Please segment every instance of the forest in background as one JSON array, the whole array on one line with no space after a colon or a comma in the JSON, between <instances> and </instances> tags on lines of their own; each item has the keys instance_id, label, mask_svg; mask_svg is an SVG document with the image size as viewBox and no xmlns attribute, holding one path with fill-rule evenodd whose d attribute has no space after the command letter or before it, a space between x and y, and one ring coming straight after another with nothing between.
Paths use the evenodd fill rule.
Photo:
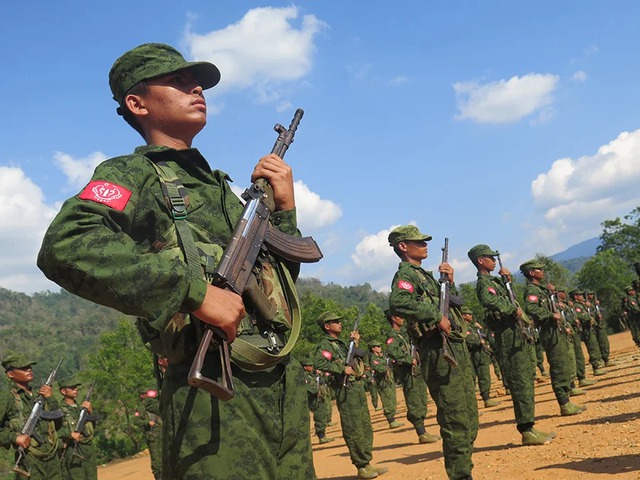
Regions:
<instances>
[{"instance_id":1,"label":"forest in background","mask_svg":"<svg viewBox=\"0 0 640 480\"><path fill-rule=\"evenodd\" d=\"M99 306L63 291L37 293L31 296L0 288L0 356L11 350L24 352L38 364L34 366L34 386L41 384L60 357L64 357L58 378L79 373L85 388L95 379L96 387L92 401L99 418L96 439L100 461L130 456L145 447L142 433L134 421L139 402L139 393L153 381L153 364L151 352L142 344L133 319L111 309ZM622 219L604 221L599 250L593 257L556 262L549 257L540 254L536 257L545 262L547 280L561 288L595 289L611 334L621 330L621 301L625 287L637 278L633 263L640 260L640 206ZM293 353L298 356L311 354L323 334L314 320L327 309L344 317L346 333L360 314L360 330L364 349L371 340L385 340L388 328L384 313L388 300L388 294L375 291L367 284L346 287L331 283L325 284L316 279L301 278L296 282L302 309L303 323L299 339ZM456 286L479 321L485 316L476 298L474 282ZM0 478L11 478L12 452L0 448ZM524 283L521 276L514 275L514 285L517 297L521 299ZM516 274L516 265L508 267ZM81 387L80 398L85 395Z\"/></svg>"}]
</instances>

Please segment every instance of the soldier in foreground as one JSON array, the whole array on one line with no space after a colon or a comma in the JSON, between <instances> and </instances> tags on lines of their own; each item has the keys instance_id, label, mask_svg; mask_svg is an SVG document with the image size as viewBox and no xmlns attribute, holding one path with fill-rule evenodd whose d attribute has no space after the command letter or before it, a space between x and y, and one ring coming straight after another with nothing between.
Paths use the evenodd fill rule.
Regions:
<instances>
[{"instance_id":1,"label":"soldier in foreground","mask_svg":"<svg viewBox=\"0 0 640 480\"><path fill-rule=\"evenodd\" d=\"M544 445L550 443L555 436L553 432L548 433L535 429L535 410L534 389L535 365L533 361L534 337L531 333L530 325L511 290L511 272L505 268L499 269L500 278L490 274L495 270L498 253L485 244L479 244L468 250L468 256L477 269L477 279L476 292L481 305L485 308L486 314L485 319L490 328L494 330L497 353L504 367L503 374L512 399L517 430L521 435L523 445Z\"/></svg>"},{"instance_id":2,"label":"soldier in foreground","mask_svg":"<svg viewBox=\"0 0 640 480\"><path fill-rule=\"evenodd\" d=\"M272 286L271 294L259 289L269 306L267 314L244 303L242 296L210 282L244 210L242 202L232 193L227 173L213 169L192 143L207 121L207 105L203 91L216 85L220 79L219 69L210 62L187 62L177 50L165 44L143 44L123 54L112 66L108 81L119 113L146 141L131 154L109 159L97 167L89 184L77 195L66 201L45 235L37 263L46 276L74 294L138 318L143 339L169 360L161 395L161 414L163 421L163 479L281 478L306 480L315 478L312 456L303 369L285 350L286 332L301 320L294 282L299 270L298 261L285 261L263 251L251 271L259 284ZM265 179L273 190L272 222L274 233L298 236L292 169L273 152L259 159L250 180ZM201 336L211 332L210 326L217 328L218 343L205 350L201 374L211 380L232 376L235 396L226 402L187 383ZM234 343L229 368L224 357L226 343Z\"/></svg>"},{"instance_id":3,"label":"soldier in foreground","mask_svg":"<svg viewBox=\"0 0 640 480\"><path fill-rule=\"evenodd\" d=\"M331 374L329 384L334 391L344 439L348 448L351 461L357 469L357 479L371 479L387 472L388 468L372 465L373 431L369 414L363 380L364 368L362 361L358 361L355 367L347 364L348 346L339 338L343 328L341 316L326 311L317 320L318 325L323 331L325 335L317 347L314 357L314 368ZM359 339L358 331L353 331L350 338L357 343Z\"/></svg>"},{"instance_id":4,"label":"soldier in foreground","mask_svg":"<svg viewBox=\"0 0 640 480\"><path fill-rule=\"evenodd\" d=\"M453 324L462 321L458 311L448 305L442 307L450 308L448 317L441 314L440 295L441 283L434 278L432 273L423 269L420 264L428 257L427 243L432 237L421 232L413 224L394 228L388 236L388 240L401 262L391 284L390 310L407 321L412 340L419 344L422 374L437 408L437 419L443 441L445 468L449 479L470 479L473 467L472 452L478 429L478 413L469 354L460 331L452 328ZM439 268L441 276L450 286L454 286L454 270L448 263L440 263ZM455 368L445 357L443 351L444 345L457 362Z\"/></svg>"}]
</instances>

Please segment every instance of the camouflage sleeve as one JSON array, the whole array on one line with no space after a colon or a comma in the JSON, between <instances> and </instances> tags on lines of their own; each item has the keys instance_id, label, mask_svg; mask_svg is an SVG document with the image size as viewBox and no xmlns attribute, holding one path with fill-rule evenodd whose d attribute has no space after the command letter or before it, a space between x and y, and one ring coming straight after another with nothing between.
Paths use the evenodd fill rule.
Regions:
<instances>
[{"instance_id":1,"label":"camouflage sleeve","mask_svg":"<svg viewBox=\"0 0 640 480\"><path fill-rule=\"evenodd\" d=\"M168 216L157 175L144 157L130 155L109 160L96 167L92 181L83 191L65 202L46 233L38 257L38 265L47 277L69 291L93 302L113 308L123 313L154 319L154 326L162 326L177 311L190 312L201 306L206 289L205 280L190 278L188 265L173 253L170 259L162 252L150 255L150 246L155 239L134 240L133 234L144 236L142 231L131 232L137 219L137 225L146 223L153 224ZM104 185L106 179L117 190L119 197L116 205L81 198L94 182ZM157 191L157 195L149 193L146 189ZM142 192L146 195L141 203Z\"/></svg>"},{"instance_id":2,"label":"camouflage sleeve","mask_svg":"<svg viewBox=\"0 0 640 480\"><path fill-rule=\"evenodd\" d=\"M548 306L550 306L548 297L546 291L539 288L531 283L527 283L524 292L524 310L535 322L540 323L544 322L553 318L553 314Z\"/></svg>"},{"instance_id":3,"label":"camouflage sleeve","mask_svg":"<svg viewBox=\"0 0 640 480\"><path fill-rule=\"evenodd\" d=\"M14 401L10 393L0 386L0 447L10 448L16 436L10 427L10 416L11 408L14 402Z\"/></svg>"},{"instance_id":4,"label":"camouflage sleeve","mask_svg":"<svg viewBox=\"0 0 640 480\"><path fill-rule=\"evenodd\" d=\"M370 358L369 364L371 368L374 372L379 374L384 373L386 373L387 369L386 363L386 359L382 357L372 356Z\"/></svg>"},{"instance_id":5,"label":"camouflage sleeve","mask_svg":"<svg viewBox=\"0 0 640 480\"><path fill-rule=\"evenodd\" d=\"M412 364L413 359L410 352L404 352L401 345L399 340L395 336L390 336L386 342L386 352L388 356L398 364Z\"/></svg>"},{"instance_id":6,"label":"camouflage sleeve","mask_svg":"<svg viewBox=\"0 0 640 480\"><path fill-rule=\"evenodd\" d=\"M314 369L335 374L340 374L344 373L344 366L343 361L336 357L329 343L330 342L322 342L316 350L313 363Z\"/></svg>"},{"instance_id":7,"label":"camouflage sleeve","mask_svg":"<svg viewBox=\"0 0 640 480\"><path fill-rule=\"evenodd\" d=\"M513 315L516 313L517 307L511 303L508 295L505 295L502 289L504 287L495 284L493 277L482 275L478 277L476 289L477 296L479 301L485 309L505 315Z\"/></svg>"},{"instance_id":8,"label":"camouflage sleeve","mask_svg":"<svg viewBox=\"0 0 640 480\"><path fill-rule=\"evenodd\" d=\"M427 298L421 299L418 292L421 288L419 279L417 278L408 270L399 269L392 282L389 304L391 308L406 320L424 323L429 327L434 326L440 321L440 313L437 305L433 303Z\"/></svg>"},{"instance_id":9,"label":"camouflage sleeve","mask_svg":"<svg viewBox=\"0 0 640 480\"><path fill-rule=\"evenodd\" d=\"M475 350L481 347L481 339L477 332L471 325L467 325L467 334L465 338L465 342L466 342L468 346Z\"/></svg>"},{"instance_id":10,"label":"camouflage sleeve","mask_svg":"<svg viewBox=\"0 0 640 480\"><path fill-rule=\"evenodd\" d=\"M574 303L574 308L573 308L575 315L575 316L583 325L586 321L588 323L590 319L590 317L585 306L582 304L578 303Z\"/></svg>"}]
</instances>

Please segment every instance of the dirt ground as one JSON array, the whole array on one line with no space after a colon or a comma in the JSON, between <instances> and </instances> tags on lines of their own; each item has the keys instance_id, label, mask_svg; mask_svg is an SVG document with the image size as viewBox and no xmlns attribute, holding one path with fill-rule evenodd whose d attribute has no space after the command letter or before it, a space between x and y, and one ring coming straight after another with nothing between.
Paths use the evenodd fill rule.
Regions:
<instances>
[{"instance_id":1,"label":"dirt ground","mask_svg":"<svg viewBox=\"0 0 640 480\"><path fill-rule=\"evenodd\" d=\"M587 388L588 394L574 398L575 402L585 405L589 408L579 416L561 417L548 380L536 386L536 427L545 431L554 430L559 436L549 445L537 447L520 446L520 436L515 428L511 399L503 395L502 386L495 377L491 395L502 401L501 405L487 409L481 408L480 428L475 445L473 460L475 465L473 475L475 479L530 480L599 479L640 480L640 351L634 346L629 331L610 336L612 359L618 364L609 368L606 375L597 378L597 384ZM379 478L387 480L446 480L441 443L417 445L415 433L404 417L406 413L402 393L397 390L399 412L397 418L405 422L405 427L390 431L381 412L371 411L374 434L373 463L390 468L389 472ZM342 479L355 478L356 469L351 465L344 441L340 438L332 443L320 446L313 436L314 460L318 479ZM99 480L118 480L122 479L153 480L150 470L148 455L142 454L135 458L99 467ZM435 416L435 406L430 401L426 429L434 434L438 432ZM329 436L341 437L339 423L326 431ZM334 406L334 422L339 418Z\"/></svg>"}]
</instances>

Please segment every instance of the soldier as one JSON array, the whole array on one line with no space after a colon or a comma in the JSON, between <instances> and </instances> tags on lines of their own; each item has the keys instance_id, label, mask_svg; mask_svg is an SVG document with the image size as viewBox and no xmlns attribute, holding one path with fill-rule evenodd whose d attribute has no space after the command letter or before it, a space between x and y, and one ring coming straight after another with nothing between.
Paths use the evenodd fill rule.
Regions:
<instances>
[{"instance_id":1,"label":"soldier","mask_svg":"<svg viewBox=\"0 0 640 480\"><path fill-rule=\"evenodd\" d=\"M605 367L615 366L617 363L610 360L610 345L607 330L607 324L601 311L600 307L600 303L596 296L595 291L591 290L585 290L585 298L588 310L595 319L595 336L599 346L603 362Z\"/></svg>"},{"instance_id":2,"label":"soldier","mask_svg":"<svg viewBox=\"0 0 640 480\"><path fill-rule=\"evenodd\" d=\"M390 310L386 310L385 315L391 327L386 343L387 355L393 362L394 376L402 387L407 409L407 418L414 427L420 444L434 443L442 438L438 435L434 435L427 432L425 426L425 421L427 414L427 387L422 377L419 360L419 353L404 328L405 321L402 317L392 314Z\"/></svg>"},{"instance_id":3,"label":"soldier","mask_svg":"<svg viewBox=\"0 0 640 480\"><path fill-rule=\"evenodd\" d=\"M575 369L572 370L578 380L578 387L593 386L596 382L586 378L585 360L582 348L582 344L580 334L582 330L576 317L572 302L568 299L566 290L558 288L557 292L559 303L559 309L563 318L570 331L569 337L570 341L569 348L569 354L573 349L573 358L575 361Z\"/></svg>"},{"instance_id":4,"label":"soldier","mask_svg":"<svg viewBox=\"0 0 640 480\"><path fill-rule=\"evenodd\" d=\"M162 477L162 467L163 463L162 454L162 428L163 422L160 414L159 393L155 385L148 385L140 390L139 395L141 403L135 414L138 424L143 431L149 452L151 466L151 470L155 480L160 480Z\"/></svg>"},{"instance_id":5,"label":"soldier","mask_svg":"<svg viewBox=\"0 0 640 480\"><path fill-rule=\"evenodd\" d=\"M313 366L313 360L305 356L301 359L301 363L305 371L305 381L307 389L307 396L309 408L313 415L315 432L318 437L320 445L333 442L336 438L326 436L325 430L330 419L330 411L332 407L331 400L331 394L329 386L323 380L323 375L319 372L315 372Z\"/></svg>"},{"instance_id":6,"label":"soldier","mask_svg":"<svg viewBox=\"0 0 640 480\"><path fill-rule=\"evenodd\" d=\"M524 292L524 310L535 323L536 327L540 329L540 342L546 352L550 367L551 384L562 415L567 416L580 414L587 408L569 400L572 389L572 371L569 359L567 332L561 325L562 316L553 306L551 295L555 293L551 284L545 284L544 263L537 260L530 260L520 265L520 270L527 280ZM573 395L585 393L584 391L576 390Z\"/></svg>"},{"instance_id":7,"label":"soldier","mask_svg":"<svg viewBox=\"0 0 640 480\"><path fill-rule=\"evenodd\" d=\"M480 395L483 400L485 408L493 407L498 405L502 402L490 398L491 380L489 365L491 364L490 356L492 352L487 341L487 335L482 332L482 326L474 320L472 310L467 307L462 307L461 310L462 317L465 322L467 331L465 339L470 355L474 373L474 384L477 377L477 379Z\"/></svg>"},{"instance_id":8,"label":"soldier","mask_svg":"<svg viewBox=\"0 0 640 480\"><path fill-rule=\"evenodd\" d=\"M300 268L297 262L282 261L263 250L252 273L264 288L263 309L245 308L243 298L230 290L211 285L209 281L242 215L244 206L231 190L228 174L212 168L192 143L207 122L207 108L203 90L216 86L221 76L216 66L208 62L187 62L178 51L166 44L143 44L123 54L110 69L109 83L120 114L141 134L146 145L137 148L133 154L113 158L98 165L89 184L79 194L66 201L46 233L37 263L47 276L72 293L137 317L140 331L155 353L165 354L170 362L163 381L161 408L163 423L163 475L167 478L270 478L315 479L303 369L288 353L296 336L286 334L301 321L294 281ZM234 398L221 401L206 391L189 385L187 380L205 324L217 327L232 345ZM265 179L273 189L274 210L269 220L283 234L298 235L292 170L278 155L270 154L259 159L250 180ZM217 380L224 375L217 346L210 346L203 361L202 376Z\"/></svg>"},{"instance_id":9,"label":"soldier","mask_svg":"<svg viewBox=\"0 0 640 480\"><path fill-rule=\"evenodd\" d=\"M473 446L478 430L478 411L469 356L460 327L461 318L456 308L450 308L448 317L440 314L439 303L440 282L435 279L432 274L421 267L422 261L427 258L427 243L432 237L421 232L413 224L393 228L388 237L389 244L402 261L391 283L390 310L407 321L407 327L413 341L419 342L420 358L423 378L437 407L437 417L443 442L443 448L446 472L450 479L471 479ZM441 275L445 275L454 291L454 270L448 263L440 263L439 268ZM444 341L457 362L457 367L453 367L442 354Z\"/></svg>"},{"instance_id":10,"label":"soldier","mask_svg":"<svg viewBox=\"0 0 640 480\"><path fill-rule=\"evenodd\" d=\"M370 349L368 361L373 377L372 379L383 405L383 413L388 423L390 429L396 429L403 426L404 422L400 422L395 419L397 406L396 389L396 384L390 363L390 359L382 353L382 346L381 342L375 340L369 343L369 349Z\"/></svg>"},{"instance_id":11,"label":"soldier","mask_svg":"<svg viewBox=\"0 0 640 480\"><path fill-rule=\"evenodd\" d=\"M588 312L588 308L585 302L583 292L577 289L572 289L569 294L573 302L573 308L576 318L579 322L582 330L581 337L587 349L589 356L589 362L592 367L594 376L606 375L606 371L602 369L603 363L598 343L595 334L594 328L595 321Z\"/></svg>"},{"instance_id":12,"label":"soldier","mask_svg":"<svg viewBox=\"0 0 640 480\"><path fill-rule=\"evenodd\" d=\"M95 426L93 417L89 416L81 431L75 432L82 408L87 410L90 415L93 411L91 402L86 400L79 406L77 402L78 388L82 384L76 376L71 376L58 381L59 390L63 398L61 409L65 416L62 440L64 444L62 456L62 471L66 480L97 480L97 460L93 442Z\"/></svg>"},{"instance_id":13,"label":"soldier","mask_svg":"<svg viewBox=\"0 0 640 480\"><path fill-rule=\"evenodd\" d=\"M626 293L622 300L622 308L628 319L628 324L634 343L640 348L640 306L634 286L628 286L624 288Z\"/></svg>"},{"instance_id":14,"label":"soldier","mask_svg":"<svg viewBox=\"0 0 640 480\"><path fill-rule=\"evenodd\" d=\"M332 373L329 384L334 391L344 439L347 445L351 460L357 469L357 475L359 479L371 479L387 472L387 468L375 466L372 461L373 432L362 377L364 373L364 366L361 360L355 368L346 363L348 351L348 346L339 338L342 331L342 317L330 312L324 312L317 320L318 325L325 333L316 350L314 358L314 368L323 372ZM359 342L359 333L355 331L350 334L352 339Z\"/></svg>"},{"instance_id":15,"label":"soldier","mask_svg":"<svg viewBox=\"0 0 640 480\"><path fill-rule=\"evenodd\" d=\"M481 305L485 308L486 313L485 320L490 328L494 330L497 354L502 361L504 378L512 398L517 429L521 434L523 445L546 445L556 436L554 432L545 432L535 429L535 411L534 388L535 368L532 358L534 346L528 318L518 304L511 301L506 282L511 282L511 272L504 267L499 271L500 277L491 276L496 267L496 257L498 253L485 244L479 244L468 250L468 256L477 269L477 277L476 292Z\"/></svg>"},{"instance_id":16,"label":"soldier","mask_svg":"<svg viewBox=\"0 0 640 480\"><path fill-rule=\"evenodd\" d=\"M32 366L37 363L27 358L24 354L11 352L6 354L2 361L2 365L11 384L10 395L13 401L6 409L0 428L0 437L5 447L12 446L17 451L20 446L25 452L25 456L20 466L28 471L30 480L63 480L58 453L62 446L59 435L63 422L63 415L59 408L59 404L53 393L51 386L44 385L36 392L32 391L33 371ZM38 395L42 395L45 399L44 407L48 414L36 423L34 434L30 437L21 433L22 429L34 406ZM23 478L20 474L16 474L16 479Z\"/></svg>"}]
</instances>

